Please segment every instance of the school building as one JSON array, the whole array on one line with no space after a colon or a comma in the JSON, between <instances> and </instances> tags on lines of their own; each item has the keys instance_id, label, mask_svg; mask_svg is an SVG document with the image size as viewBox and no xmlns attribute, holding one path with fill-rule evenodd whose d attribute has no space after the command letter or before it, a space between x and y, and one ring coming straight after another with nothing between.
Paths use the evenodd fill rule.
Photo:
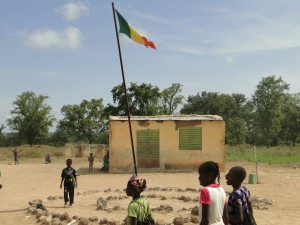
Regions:
<instances>
[{"instance_id":1,"label":"school building","mask_svg":"<svg viewBox=\"0 0 300 225\"><path fill-rule=\"evenodd\" d=\"M214 115L165 115L161 116L130 116L136 160L138 171L156 170L183 170L192 169L196 171L201 163L205 161L211 160L219 163L221 172L225 170L225 123L222 117ZM111 116L109 120L109 148L110 154L109 171L112 173L129 173L134 172L134 166L128 120L128 116Z\"/></svg>"}]
</instances>

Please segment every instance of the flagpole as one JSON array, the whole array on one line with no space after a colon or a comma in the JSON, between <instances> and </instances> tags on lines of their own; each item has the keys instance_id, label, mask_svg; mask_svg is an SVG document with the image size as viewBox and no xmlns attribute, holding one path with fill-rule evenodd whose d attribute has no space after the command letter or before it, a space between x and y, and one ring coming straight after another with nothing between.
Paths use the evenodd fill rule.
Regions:
<instances>
[{"instance_id":1,"label":"flagpole","mask_svg":"<svg viewBox=\"0 0 300 225\"><path fill-rule=\"evenodd\" d=\"M137 169L135 153L133 140L132 133L131 123L129 106L127 92L125 78L123 66L121 50L120 46L119 37L117 29L117 26L115 12L114 4L112 1L112 7L114 20L116 35L117 39L119 56L121 68L123 82L123 86L125 97L128 120L130 135L132 151L132 153L134 165L135 174L138 175L137 173Z\"/></svg>"}]
</instances>

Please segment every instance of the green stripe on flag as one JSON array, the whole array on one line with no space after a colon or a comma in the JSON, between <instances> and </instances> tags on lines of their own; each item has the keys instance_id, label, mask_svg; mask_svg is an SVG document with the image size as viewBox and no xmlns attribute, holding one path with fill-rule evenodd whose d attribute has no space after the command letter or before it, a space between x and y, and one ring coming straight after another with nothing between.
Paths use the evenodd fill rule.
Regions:
<instances>
[{"instance_id":1,"label":"green stripe on flag","mask_svg":"<svg viewBox=\"0 0 300 225\"><path fill-rule=\"evenodd\" d=\"M119 31L120 33L124 33L125 34L131 39L131 33L128 23L120 13L116 10L114 11L116 11L119 23L120 30Z\"/></svg>"}]
</instances>

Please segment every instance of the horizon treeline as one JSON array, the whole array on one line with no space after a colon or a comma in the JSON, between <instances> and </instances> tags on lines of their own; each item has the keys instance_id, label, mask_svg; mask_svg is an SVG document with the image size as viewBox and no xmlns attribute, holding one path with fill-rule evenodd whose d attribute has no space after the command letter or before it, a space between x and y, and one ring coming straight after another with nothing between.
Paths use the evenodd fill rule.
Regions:
<instances>
[{"instance_id":1,"label":"horizon treeline","mask_svg":"<svg viewBox=\"0 0 300 225\"><path fill-rule=\"evenodd\" d=\"M300 133L300 93L289 93L289 85L279 77L273 76L264 77L258 84L251 98L246 98L244 94L239 93L227 94L216 92L208 92L204 91L189 95L186 99L181 93L184 86L176 82L166 89L160 90L158 86L144 83L131 83L127 88L130 116L183 115L197 114L202 115L220 115L225 122L225 143L234 146L246 144L264 145L268 147L286 144L295 146L298 141ZM20 94L13 103L13 108L10 112L11 117L4 124L0 124L0 146L11 146L25 144L31 145L44 144L56 146L61 146L69 142L82 142L92 144L98 143L107 144L109 136L108 125L109 116L122 116L127 115L126 102L123 85L119 84L111 89L113 104L109 103L105 107L102 98L81 101L79 105L65 105L61 108L62 120L57 120L51 113L52 107L46 103L48 96L36 94L30 91ZM56 130L52 132L48 132L55 122L57 123ZM7 127L13 132L7 133L2 132Z\"/></svg>"}]
</instances>

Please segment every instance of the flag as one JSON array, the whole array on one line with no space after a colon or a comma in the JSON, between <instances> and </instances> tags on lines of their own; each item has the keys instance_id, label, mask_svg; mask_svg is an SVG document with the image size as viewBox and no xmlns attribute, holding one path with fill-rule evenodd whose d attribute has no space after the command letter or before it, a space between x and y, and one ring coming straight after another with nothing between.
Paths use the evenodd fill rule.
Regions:
<instances>
[{"instance_id":1,"label":"flag","mask_svg":"<svg viewBox=\"0 0 300 225\"><path fill-rule=\"evenodd\" d=\"M117 10L114 11L116 11L119 23L119 27L120 27L119 33L123 33L129 37L131 39L137 43L144 45L147 47L152 47L150 48L156 49L156 46L154 42L148 41L148 39L135 31L133 28L124 18Z\"/></svg>"}]
</instances>

